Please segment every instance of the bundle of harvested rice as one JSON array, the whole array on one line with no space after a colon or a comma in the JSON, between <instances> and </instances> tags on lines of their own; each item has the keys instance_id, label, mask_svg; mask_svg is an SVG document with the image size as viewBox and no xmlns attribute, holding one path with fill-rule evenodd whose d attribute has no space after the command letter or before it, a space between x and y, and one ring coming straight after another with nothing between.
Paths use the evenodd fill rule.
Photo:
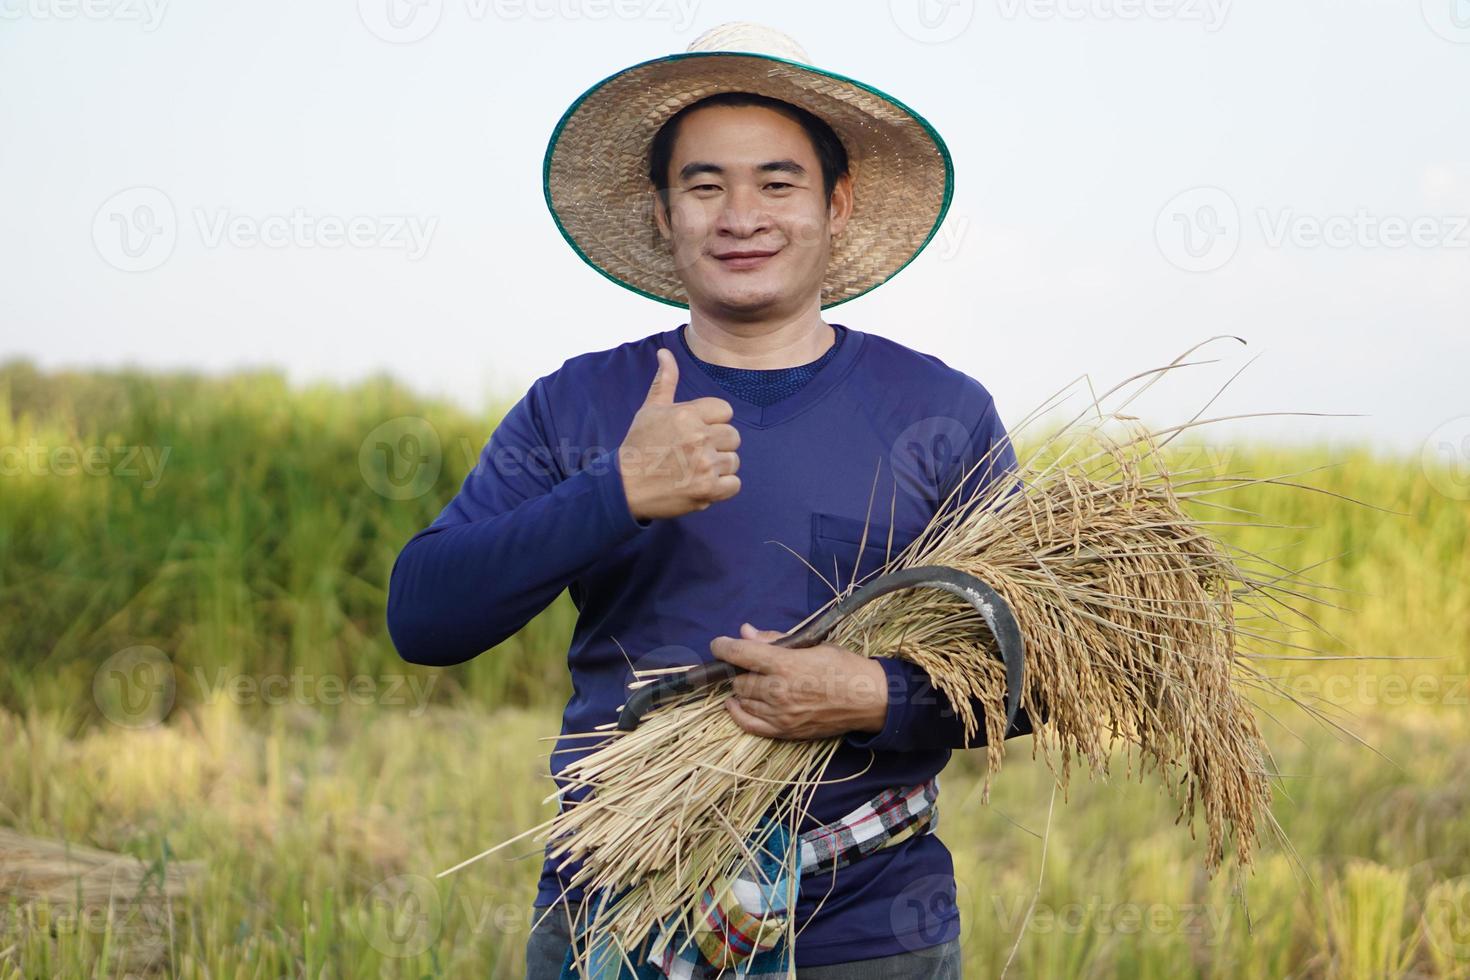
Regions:
<instances>
[{"instance_id":1,"label":"bundle of harvested rice","mask_svg":"<svg viewBox=\"0 0 1470 980\"><path fill-rule=\"evenodd\" d=\"M1242 653L1245 639L1267 637L1244 626L1243 608L1283 625L1282 609L1310 619L1290 602L1308 596L1300 575L1248 552L1237 557L1205 528L1215 523L1185 513L1203 497L1249 482L1301 487L1285 479L1170 472L1160 451L1178 434L1215 418L1150 432L1121 410L1167 372L1182 367L1195 346L1167 366L1133 377L1105 394L968 500L946 500L924 532L873 576L918 566L941 565L977 576L1003 597L1018 621L1027 650L1021 702L1034 724L1033 758L1038 751L1065 792L1074 756L1105 777L1114 745L1125 745L1130 776L1136 751L1141 775L1153 763L1172 795L1184 786L1179 815L1193 833L1196 808L1202 806L1208 837L1206 865L1213 875L1232 836L1240 865L1248 869L1263 821L1281 835L1270 814L1269 757L1245 693L1275 687ZM589 790L583 800L520 836L553 841L551 856L584 861L570 882L590 895L617 896L600 908L588 932L634 961L633 948L647 936L693 935L698 899L710 888L718 901L777 825L794 834L813 790L842 739L776 740L744 732L724 709L731 685L725 680L665 703L629 732L608 724L584 736L607 741L557 774L568 788ZM995 639L973 607L955 594L913 590L891 592L864 605L836 627L827 641L870 656L901 656L922 667L962 717L969 740L984 727L988 765L983 801L1005 757L1006 676ZM1104 409L1103 400L1143 381L1118 408ZM1010 431L1015 435L1041 416L1055 396ZM513 842L507 841L443 873L448 874ZM1106 434L1113 422L1132 432L1123 439ZM970 708L972 697L985 707L979 719ZM866 580L833 597L838 603ZM795 938L788 916L785 941Z\"/></svg>"}]
</instances>

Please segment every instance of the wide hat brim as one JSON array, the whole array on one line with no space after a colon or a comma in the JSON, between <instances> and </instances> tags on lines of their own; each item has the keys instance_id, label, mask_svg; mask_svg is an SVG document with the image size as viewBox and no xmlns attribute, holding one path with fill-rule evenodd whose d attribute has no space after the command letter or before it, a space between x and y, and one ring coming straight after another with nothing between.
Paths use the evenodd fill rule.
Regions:
<instances>
[{"instance_id":1,"label":"wide hat brim","mask_svg":"<svg viewBox=\"0 0 1470 980\"><path fill-rule=\"evenodd\" d=\"M665 56L624 69L593 85L569 107L552 133L543 164L544 197L559 230L579 256L608 279L649 298L686 309L689 303L671 251L654 224L647 155L653 136L670 117L685 106L720 91L750 91L807 108L830 124L848 151L854 202L847 226L833 240L819 305L824 309L860 296L893 277L920 253L938 229L953 197L953 165L946 143L923 117L890 95L850 78L774 55L732 51L698 51Z\"/></svg>"}]
</instances>

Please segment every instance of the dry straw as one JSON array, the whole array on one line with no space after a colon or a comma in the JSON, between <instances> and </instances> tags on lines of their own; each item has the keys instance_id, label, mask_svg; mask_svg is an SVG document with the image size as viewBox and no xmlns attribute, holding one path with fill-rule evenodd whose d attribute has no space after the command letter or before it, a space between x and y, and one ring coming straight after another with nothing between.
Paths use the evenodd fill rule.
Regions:
<instances>
[{"instance_id":1,"label":"dry straw","mask_svg":"<svg viewBox=\"0 0 1470 980\"><path fill-rule=\"evenodd\" d=\"M1246 694L1255 690L1288 693L1255 666L1245 644L1253 639L1279 646L1271 625L1294 631L1294 619L1317 625L1300 607L1320 586L1258 555L1235 551L1209 528L1258 522L1202 519L1185 511L1207 507L1254 516L1206 498L1248 483L1312 489L1285 477L1232 476L1200 470L1170 471L1160 450L1181 433L1221 417L1150 431L1122 410L1169 371L1199 363L1184 361L1201 343L1164 367L1135 376L1106 392L969 500L946 500L922 534L873 575L917 565L945 565L976 575L1005 597L1020 623L1028 654L1022 702L1036 729L1033 744L1065 793L1075 759L1093 775L1107 776L1114 746L1124 745L1129 775L1155 767L1194 836L1194 815L1202 807L1210 874L1225 860L1228 840L1242 868L1249 868L1263 826L1290 848L1270 812L1272 763ZM617 939L631 962L637 942L673 916L687 927L704 888L719 889L750 860L751 834L767 811L794 832L840 739L776 740L746 733L727 714L728 680L655 709L633 732L616 731L613 721L584 736L605 741L557 774L572 789L590 790L585 799L518 837L554 841L550 854L562 866L583 859L570 883L590 895L627 893L598 915L593 934ZM960 714L971 743L983 728L988 765L983 800L1004 759L1005 672L983 621L964 600L944 592L908 589L878 598L842 622L827 641L867 655L904 657L923 668ZM1019 433L1051 407L1055 396L1010 431ZM1120 391L1128 396L1114 409L1103 404ZM969 708L973 697L985 708L979 719ZM641 673L635 685L653 682L653 672ZM512 843L507 841L443 874Z\"/></svg>"}]
</instances>

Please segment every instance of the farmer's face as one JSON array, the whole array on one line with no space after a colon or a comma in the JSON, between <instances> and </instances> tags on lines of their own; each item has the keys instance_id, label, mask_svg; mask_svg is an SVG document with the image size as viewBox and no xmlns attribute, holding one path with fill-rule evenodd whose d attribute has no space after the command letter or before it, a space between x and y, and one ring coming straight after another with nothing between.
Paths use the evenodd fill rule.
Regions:
<instances>
[{"instance_id":1,"label":"farmer's face","mask_svg":"<svg viewBox=\"0 0 1470 980\"><path fill-rule=\"evenodd\" d=\"M677 272L689 295L691 306L729 316L764 317L802 311L819 298L833 236L844 228L851 209L850 179L843 177L836 185L830 207L825 198L820 164L805 129L785 115L763 107L712 106L693 112L682 122L671 158L668 213L654 206L659 230L672 249ZM727 257L736 252L770 252L769 257L743 261Z\"/></svg>"}]
</instances>

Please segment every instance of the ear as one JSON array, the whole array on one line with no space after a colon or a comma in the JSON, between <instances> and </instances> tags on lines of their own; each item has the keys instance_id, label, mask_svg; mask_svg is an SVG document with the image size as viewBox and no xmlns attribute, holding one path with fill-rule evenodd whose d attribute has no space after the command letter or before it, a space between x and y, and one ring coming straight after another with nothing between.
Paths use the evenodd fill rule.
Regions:
<instances>
[{"instance_id":1,"label":"ear","mask_svg":"<svg viewBox=\"0 0 1470 980\"><path fill-rule=\"evenodd\" d=\"M838 178L834 185L832 199L829 211L829 218L832 236L837 236L844 230L851 214L853 203L853 181L850 174L844 174Z\"/></svg>"},{"instance_id":2,"label":"ear","mask_svg":"<svg viewBox=\"0 0 1470 980\"><path fill-rule=\"evenodd\" d=\"M657 230L661 237L666 241L670 239L672 234L668 216L664 208L661 196L650 181L648 186L652 209Z\"/></svg>"}]
</instances>

